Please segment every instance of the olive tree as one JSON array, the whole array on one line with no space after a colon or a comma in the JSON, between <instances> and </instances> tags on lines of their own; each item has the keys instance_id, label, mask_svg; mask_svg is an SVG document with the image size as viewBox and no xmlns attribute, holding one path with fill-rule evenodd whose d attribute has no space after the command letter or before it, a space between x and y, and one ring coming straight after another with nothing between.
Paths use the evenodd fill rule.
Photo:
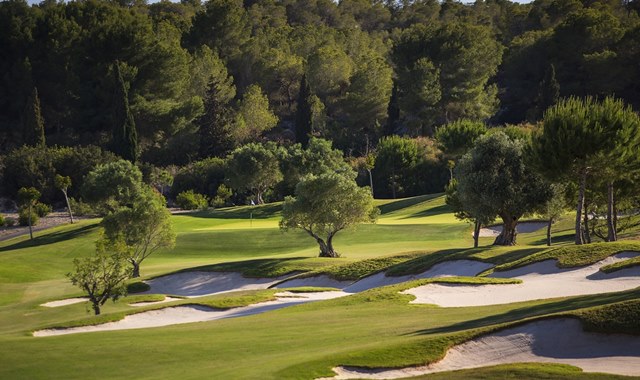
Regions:
<instances>
[{"instance_id":1,"label":"olive tree","mask_svg":"<svg viewBox=\"0 0 640 380\"><path fill-rule=\"evenodd\" d=\"M85 199L96 206L104 215L115 211L121 207L127 205L131 205L133 201L140 192L143 185L142 173L137 167L130 162L125 160L120 160L98 166L86 176L83 188L83 192Z\"/></svg>"},{"instance_id":2,"label":"olive tree","mask_svg":"<svg viewBox=\"0 0 640 380\"><path fill-rule=\"evenodd\" d=\"M107 300L111 299L115 301L122 296L126 295L127 290L125 282L131 277L132 269L127 266L126 258L127 256L127 248L120 244L113 244L104 238L100 238L96 243L96 251L95 255L81 259L77 258L73 260L74 270L66 275L72 284L77 286L86 292L91 303L95 315L99 315L101 311L101 306L105 304Z\"/></svg>"},{"instance_id":3,"label":"olive tree","mask_svg":"<svg viewBox=\"0 0 640 380\"><path fill-rule=\"evenodd\" d=\"M503 222L503 230L493 243L496 245L516 245L516 229L519 219L526 214L535 211L551 197L550 186L531 170L525 163L523 156L523 143L519 140L513 141L503 133L499 132L480 137L476 142L475 147L461 158L456 171L458 180L458 192L463 210L482 209L485 216L499 216Z\"/></svg>"},{"instance_id":4,"label":"olive tree","mask_svg":"<svg viewBox=\"0 0 640 380\"><path fill-rule=\"evenodd\" d=\"M227 178L232 188L242 191L251 191L255 197L255 204L264 204L263 194L283 179L283 176L279 166L279 162L275 145L269 144L250 143L235 150L230 154L227 164Z\"/></svg>"},{"instance_id":5,"label":"olive tree","mask_svg":"<svg viewBox=\"0 0 640 380\"><path fill-rule=\"evenodd\" d=\"M359 188L354 179L341 174L331 173L327 173L317 176L310 176L305 178L296 186L295 197L289 196L284 200L280 229L298 228L303 230L316 240L320 249L319 257L339 257L333 246L333 238L340 231L357 224L367 222L375 222L379 213L379 209L375 207L369 188Z\"/></svg>"},{"instance_id":6,"label":"olive tree","mask_svg":"<svg viewBox=\"0 0 640 380\"><path fill-rule=\"evenodd\" d=\"M27 188L23 187L18 192L17 196L19 205L22 207L28 207L28 223L29 229L30 239L33 240L32 217L32 209L35 204L41 195L39 191L32 187Z\"/></svg>"},{"instance_id":7,"label":"olive tree","mask_svg":"<svg viewBox=\"0 0 640 380\"><path fill-rule=\"evenodd\" d=\"M175 244L176 237L171 225L170 214L165 205L164 197L149 186L143 186L130 206L121 208L105 216L101 223L105 231L105 238L112 244L121 243L126 249L126 259L132 266L132 277L140 277L140 266L143 261L152 254L162 248L172 248Z\"/></svg>"},{"instance_id":8,"label":"olive tree","mask_svg":"<svg viewBox=\"0 0 640 380\"><path fill-rule=\"evenodd\" d=\"M70 223L73 224L74 222L72 210L69 202L68 193L68 188L71 187L71 178L67 176L62 176L57 174L54 180L55 183L55 187L59 189L63 193L67 207L68 212L70 219Z\"/></svg>"}]
</instances>

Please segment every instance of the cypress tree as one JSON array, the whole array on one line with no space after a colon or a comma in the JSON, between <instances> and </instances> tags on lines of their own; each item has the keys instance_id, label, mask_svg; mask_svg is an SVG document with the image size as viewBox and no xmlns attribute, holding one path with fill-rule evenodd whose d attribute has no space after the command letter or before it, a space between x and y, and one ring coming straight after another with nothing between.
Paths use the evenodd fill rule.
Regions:
<instances>
[{"instance_id":1,"label":"cypress tree","mask_svg":"<svg viewBox=\"0 0 640 380\"><path fill-rule=\"evenodd\" d=\"M41 113L40 102L37 89L35 86L27 101L25 111L23 117L23 143L29 146L44 147L45 145L44 120Z\"/></svg>"},{"instance_id":2,"label":"cypress tree","mask_svg":"<svg viewBox=\"0 0 640 380\"><path fill-rule=\"evenodd\" d=\"M113 130L111 151L130 162L135 163L138 157L138 146L137 133L134 119L129 106L128 94L119 64L117 61L114 65L115 86L113 108Z\"/></svg>"},{"instance_id":3,"label":"cypress tree","mask_svg":"<svg viewBox=\"0 0 640 380\"><path fill-rule=\"evenodd\" d=\"M199 154L203 158L214 156L217 157L224 157L230 152L233 147L233 139L230 129L233 119L233 115L231 110L226 102L222 97L219 84L215 77L211 77L209 83L206 95L204 101L204 113L198 120L200 140Z\"/></svg>"},{"instance_id":4,"label":"cypress tree","mask_svg":"<svg viewBox=\"0 0 640 380\"><path fill-rule=\"evenodd\" d=\"M387 114L388 115L386 123L383 130L383 136L389 136L395 134L398 122L400 118L400 109L398 101L398 87L396 82L394 80L391 97L388 105Z\"/></svg>"},{"instance_id":5,"label":"cypress tree","mask_svg":"<svg viewBox=\"0 0 640 380\"><path fill-rule=\"evenodd\" d=\"M306 75L303 75L301 79L297 105L295 125L295 130L296 142L301 144L303 148L307 147L309 142L312 126L312 122L311 93L310 86L306 79Z\"/></svg>"},{"instance_id":6,"label":"cypress tree","mask_svg":"<svg viewBox=\"0 0 640 380\"><path fill-rule=\"evenodd\" d=\"M537 100L538 118L542 118L546 109L556 104L559 100L560 86L555 75L555 68L552 63L546 71L543 79L540 83L539 91Z\"/></svg>"}]
</instances>

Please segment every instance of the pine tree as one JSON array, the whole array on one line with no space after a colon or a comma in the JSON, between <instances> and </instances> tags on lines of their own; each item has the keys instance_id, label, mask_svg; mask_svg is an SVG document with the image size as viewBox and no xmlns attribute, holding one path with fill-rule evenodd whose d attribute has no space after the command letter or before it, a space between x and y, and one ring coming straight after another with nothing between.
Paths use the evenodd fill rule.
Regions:
<instances>
[{"instance_id":1,"label":"pine tree","mask_svg":"<svg viewBox=\"0 0 640 380\"><path fill-rule=\"evenodd\" d=\"M303 75L301 79L297 107L295 125L295 130L296 142L301 144L304 149L308 146L312 128L312 111L310 98L311 96L311 92L309 84L306 79L306 75Z\"/></svg>"},{"instance_id":2,"label":"pine tree","mask_svg":"<svg viewBox=\"0 0 640 380\"><path fill-rule=\"evenodd\" d=\"M396 81L394 83L391 96L388 106L387 113L387 121L384 127L383 134L385 136L390 136L394 134L396 130L398 122L400 118L400 109L398 101L398 87Z\"/></svg>"},{"instance_id":3,"label":"pine tree","mask_svg":"<svg viewBox=\"0 0 640 380\"><path fill-rule=\"evenodd\" d=\"M552 63L546 71L543 79L540 83L539 91L537 101L537 115L539 119L543 116L546 109L556 104L559 100L560 86L555 75L555 68Z\"/></svg>"},{"instance_id":4,"label":"pine tree","mask_svg":"<svg viewBox=\"0 0 640 380\"><path fill-rule=\"evenodd\" d=\"M225 157L233 148L233 137L230 128L233 121L233 116L232 111L220 90L219 82L212 76L210 80L207 92L204 101L204 106L205 112L198 120L200 139L200 144L199 153L202 158L211 157Z\"/></svg>"},{"instance_id":5,"label":"pine tree","mask_svg":"<svg viewBox=\"0 0 640 380\"><path fill-rule=\"evenodd\" d=\"M38 94L37 88L34 87L32 92L27 101L23 119L23 143L29 146L44 147L45 145L44 120L41 113L40 100Z\"/></svg>"},{"instance_id":6,"label":"pine tree","mask_svg":"<svg viewBox=\"0 0 640 380\"><path fill-rule=\"evenodd\" d=\"M134 164L138 157L138 146L137 133L134 119L129 106L128 94L118 61L114 65L115 86L113 108L113 130L111 151Z\"/></svg>"}]
</instances>

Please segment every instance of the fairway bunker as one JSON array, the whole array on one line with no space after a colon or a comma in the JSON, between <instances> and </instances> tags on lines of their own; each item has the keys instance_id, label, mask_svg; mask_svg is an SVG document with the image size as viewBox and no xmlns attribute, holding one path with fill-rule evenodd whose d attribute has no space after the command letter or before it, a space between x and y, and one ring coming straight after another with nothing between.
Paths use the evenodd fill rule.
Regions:
<instances>
[{"instance_id":1,"label":"fairway bunker","mask_svg":"<svg viewBox=\"0 0 640 380\"><path fill-rule=\"evenodd\" d=\"M338 291L328 291L326 292L300 293L283 292L276 294L277 299L248 306L228 309L215 309L200 305L184 305L147 311L125 316L122 320L95 325L66 328L38 330L32 334L36 337L41 337L72 334L77 333L134 329L158 327L189 323L210 321L220 319L240 317L258 314L282 308L310 302L342 297L349 294Z\"/></svg>"},{"instance_id":2,"label":"fairway bunker","mask_svg":"<svg viewBox=\"0 0 640 380\"><path fill-rule=\"evenodd\" d=\"M640 286L640 267L634 267L607 274L600 271L601 267L640 255L639 253L625 252L607 258L592 265L582 267L561 269L556 266L556 260L547 260L511 270L502 272L495 272L487 277L502 278L514 278L522 280L521 284L479 285L447 284L430 284L406 290L403 294L411 294L417 298L410 303L427 304L433 304L444 307L461 307L495 305L543 299L615 292L633 289Z\"/></svg>"},{"instance_id":3,"label":"fairway bunker","mask_svg":"<svg viewBox=\"0 0 640 380\"><path fill-rule=\"evenodd\" d=\"M207 295L243 290L253 290L266 289L273 285L286 279L288 277L268 278L248 278L239 273L231 272L190 271L171 274L146 281L151 289L143 293L170 294L187 297L197 297Z\"/></svg>"},{"instance_id":4,"label":"fairway bunker","mask_svg":"<svg viewBox=\"0 0 640 380\"><path fill-rule=\"evenodd\" d=\"M66 299L47 302L43 304L39 306L54 308L55 307L59 307L74 304L85 302L89 300L88 298L84 297L79 297L77 298L70 298Z\"/></svg>"},{"instance_id":5,"label":"fairway bunker","mask_svg":"<svg viewBox=\"0 0 640 380\"><path fill-rule=\"evenodd\" d=\"M537 231L545 227L549 224L546 222L521 222L517 224L516 229L518 233L529 233ZM479 236L482 237L497 237L502 232L503 226L501 225L496 225L485 227L480 229Z\"/></svg>"},{"instance_id":6,"label":"fairway bunker","mask_svg":"<svg viewBox=\"0 0 640 380\"><path fill-rule=\"evenodd\" d=\"M355 282L347 281L339 281L331 278L325 275L310 277L302 277L284 281L274 286L276 288L285 288L311 286L320 287L330 287L342 289L348 293L356 293L379 287L391 285L418 279L459 276L473 276L492 267L494 265L473 260L452 260L438 263L426 271L418 274L393 277L394 276L388 276L383 272L377 273L363 278Z\"/></svg>"},{"instance_id":7,"label":"fairway bunker","mask_svg":"<svg viewBox=\"0 0 640 380\"><path fill-rule=\"evenodd\" d=\"M585 332L579 319L561 318L536 321L488 334L450 348L441 361L425 366L396 369L368 369L352 367L337 367L333 369L338 375L329 379L391 379L421 375L431 373L474 368L503 364L532 362L568 364L581 368L587 372L600 372L623 375L640 376L640 340L637 336L622 334L609 334Z\"/></svg>"}]
</instances>

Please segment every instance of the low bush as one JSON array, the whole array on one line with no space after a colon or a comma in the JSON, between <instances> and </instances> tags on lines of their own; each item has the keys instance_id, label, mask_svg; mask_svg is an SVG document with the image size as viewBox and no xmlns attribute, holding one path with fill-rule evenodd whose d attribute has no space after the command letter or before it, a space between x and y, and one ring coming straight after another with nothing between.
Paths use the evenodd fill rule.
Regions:
<instances>
[{"instance_id":1,"label":"low bush","mask_svg":"<svg viewBox=\"0 0 640 380\"><path fill-rule=\"evenodd\" d=\"M99 214L90 204L86 203L81 200L77 200L73 198L69 198L69 203L72 210L73 215L80 216L94 216Z\"/></svg>"},{"instance_id":2,"label":"low bush","mask_svg":"<svg viewBox=\"0 0 640 380\"><path fill-rule=\"evenodd\" d=\"M40 217L44 217L51 213L52 211L52 207L48 205L43 203L38 202L33 206L33 211Z\"/></svg>"},{"instance_id":3,"label":"low bush","mask_svg":"<svg viewBox=\"0 0 640 380\"><path fill-rule=\"evenodd\" d=\"M4 216L0 214L0 227L5 226L6 223L5 220Z\"/></svg>"},{"instance_id":4,"label":"low bush","mask_svg":"<svg viewBox=\"0 0 640 380\"><path fill-rule=\"evenodd\" d=\"M24 208L19 210L19 217L18 219L19 225L24 226L28 226L29 224L29 210L28 208ZM38 214L32 209L31 212L31 225L34 226L38 224L39 218Z\"/></svg>"},{"instance_id":5,"label":"low bush","mask_svg":"<svg viewBox=\"0 0 640 380\"><path fill-rule=\"evenodd\" d=\"M206 196L201 194L196 193L192 190L188 190L180 193L176 198L176 204L181 208L187 210L205 209L208 205L208 201Z\"/></svg>"},{"instance_id":6,"label":"low bush","mask_svg":"<svg viewBox=\"0 0 640 380\"><path fill-rule=\"evenodd\" d=\"M15 226L16 222L17 221L13 218L8 217L4 219L4 225L8 227L12 227Z\"/></svg>"}]
</instances>

